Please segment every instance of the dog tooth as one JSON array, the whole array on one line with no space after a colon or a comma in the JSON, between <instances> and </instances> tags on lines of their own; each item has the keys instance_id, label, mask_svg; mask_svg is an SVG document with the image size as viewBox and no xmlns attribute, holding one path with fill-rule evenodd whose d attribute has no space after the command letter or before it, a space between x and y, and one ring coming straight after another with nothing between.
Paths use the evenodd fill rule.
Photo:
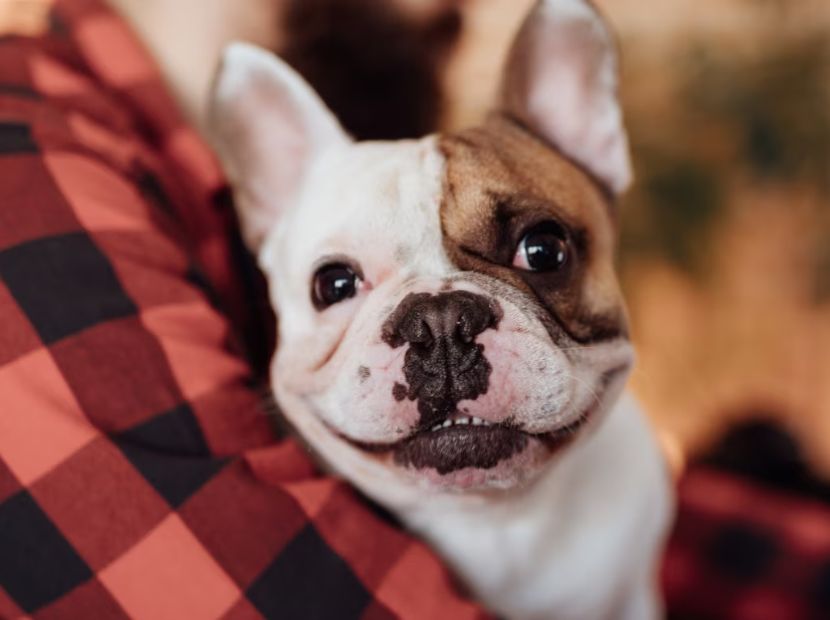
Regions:
<instances>
[{"instance_id":1,"label":"dog tooth","mask_svg":"<svg viewBox=\"0 0 830 620\"><path fill-rule=\"evenodd\" d=\"M450 420L446 420L442 425L443 428L447 428L451 426L454 423Z\"/></svg>"},{"instance_id":2,"label":"dog tooth","mask_svg":"<svg viewBox=\"0 0 830 620\"><path fill-rule=\"evenodd\" d=\"M480 419L476 417L475 417L473 418L472 419L472 424L475 425L481 425L483 424L483 420Z\"/></svg>"},{"instance_id":3,"label":"dog tooth","mask_svg":"<svg viewBox=\"0 0 830 620\"><path fill-rule=\"evenodd\" d=\"M457 424L462 424L464 425L469 424L470 420L469 418L461 418L456 421Z\"/></svg>"}]
</instances>

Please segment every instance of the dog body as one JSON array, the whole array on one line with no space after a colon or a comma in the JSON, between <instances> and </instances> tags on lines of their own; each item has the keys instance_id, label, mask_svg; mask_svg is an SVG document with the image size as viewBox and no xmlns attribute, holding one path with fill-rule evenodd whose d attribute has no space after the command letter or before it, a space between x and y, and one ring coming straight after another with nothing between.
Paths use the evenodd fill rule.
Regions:
<instances>
[{"instance_id":1,"label":"dog body","mask_svg":"<svg viewBox=\"0 0 830 620\"><path fill-rule=\"evenodd\" d=\"M624 188L630 176L625 136L616 99L616 61L608 32L592 7L579 0L540 1L518 36L506 70L501 101L485 124L467 131L410 141L354 143L303 80L275 57L241 44L229 49L214 88L212 125L216 146L234 187L244 236L268 276L279 321L279 347L273 363L273 388L284 414L321 459L431 543L486 605L510 618L649 618L658 615L654 568L670 513L668 477L645 421L630 398L618 399L632 362L624 310L613 267L616 230L613 196Z\"/></svg>"}]
</instances>

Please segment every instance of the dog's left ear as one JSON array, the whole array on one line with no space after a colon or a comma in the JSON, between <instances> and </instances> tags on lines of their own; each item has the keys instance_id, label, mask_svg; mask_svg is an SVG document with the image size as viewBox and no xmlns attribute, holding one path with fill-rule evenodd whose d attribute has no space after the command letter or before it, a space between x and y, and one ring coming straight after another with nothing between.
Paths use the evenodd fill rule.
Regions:
<instances>
[{"instance_id":1,"label":"dog's left ear","mask_svg":"<svg viewBox=\"0 0 830 620\"><path fill-rule=\"evenodd\" d=\"M257 254L266 235L273 230L286 210L295 199L299 187L312 162L324 151L351 141L333 114L305 80L283 61L268 51L248 44L234 43L226 49L211 90L208 123L210 137L233 187L242 233L250 250Z\"/></svg>"},{"instance_id":2,"label":"dog's left ear","mask_svg":"<svg viewBox=\"0 0 830 620\"><path fill-rule=\"evenodd\" d=\"M617 96L618 78L618 64L615 42L602 18L587 0L538 0L519 32L509 55L501 91L501 104L503 109L588 170L615 195L622 193L630 184L632 176L628 143Z\"/></svg>"}]
</instances>

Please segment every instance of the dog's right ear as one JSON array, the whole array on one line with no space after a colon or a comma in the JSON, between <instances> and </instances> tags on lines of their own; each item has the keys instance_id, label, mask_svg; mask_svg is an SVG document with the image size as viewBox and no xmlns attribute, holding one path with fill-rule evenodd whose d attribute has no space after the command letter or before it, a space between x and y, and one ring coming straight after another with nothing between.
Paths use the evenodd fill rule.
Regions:
<instances>
[{"instance_id":1,"label":"dog's right ear","mask_svg":"<svg viewBox=\"0 0 830 620\"><path fill-rule=\"evenodd\" d=\"M501 108L531 130L588 170L615 195L622 193L631 182L632 174L628 143L618 96L618 62L616 44L607 25L590 0L537 0L516 37L508 59L501 89Z\"/></svg>"},{"instance_id":2,"label":"dog's right ear","mask_svg":"<svg viewBox=\"0 0 830 620\"><path fill-rule=\"evenodd\" d=\"M211 89L208 122L208 132L235 193L236 204L243 236L252 252L257 253L265 237L277 224L279 219L293 199L311 163L323 151L351 141L334 116L304 79L285 63L270 52L249 44L233 43L225 51Z\"/></svg>"}]
</instances>

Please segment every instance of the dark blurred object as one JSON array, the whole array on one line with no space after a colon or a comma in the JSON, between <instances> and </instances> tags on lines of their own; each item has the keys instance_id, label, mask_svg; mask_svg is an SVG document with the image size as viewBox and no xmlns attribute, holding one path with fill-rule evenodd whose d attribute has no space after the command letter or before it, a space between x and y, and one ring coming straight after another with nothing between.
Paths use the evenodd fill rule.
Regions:
<instances>
[{"instance_id":1,"label":"dark blurred object","mask_svg":"<svg viewBox=\"0 0 830 620\"><path fill-rule=\"evenodd\" d=\"M702 459L702 464L749 478L762 485L786 492L815 498L830 504L830 484L819 479L810 471L794 438L777 424L761 419L756 419L732 428L715 447L710 454Z\"/></svg>"},{"instance_id":2,"label":"dark blurred object","mask_svg":"<svg viewBox=\"0 0 830 620\"><path fill-rule=\"evenodd\" d=\"M743 424L729 432L701 462L692 466L679 485L678 519L666 555L662 576L670 620L801 620L830 618L830 487L817 479L809 472L792 437L776 425L761 420Z\"/></svg>"},{"instance_id":3,"label":"dark blurred object","mask_svg":"<svg viewBox=\"0 0 830 620\"><path fill-rule=\"evenodd\" d=\"M449 6L424 19L417 19L407 14L391 0L291 0L284 25L289 44L279 53L312 84L324 100L336 113L347 130L357 139L392 139L420 137L436 130L441 111L440 65L460 32L461 21L458 9Z\"/></svg>"}]
</instances>

